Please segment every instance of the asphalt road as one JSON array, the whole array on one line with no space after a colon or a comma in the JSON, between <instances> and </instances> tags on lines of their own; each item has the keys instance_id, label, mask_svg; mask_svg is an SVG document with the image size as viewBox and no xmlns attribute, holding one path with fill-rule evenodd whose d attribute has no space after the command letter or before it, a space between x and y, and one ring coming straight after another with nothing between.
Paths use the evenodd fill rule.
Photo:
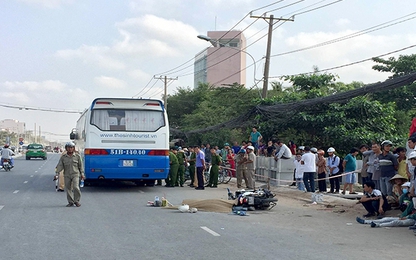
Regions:
<instances>
[{"instance_id":1,"label":"asphalt road","mask_svg":"<svg viewBox=\"0 0 416 260\"><path fill-rule=\"evenodd\" d=\"M10 173L0 169L0 259L176 259L335 259L361 259L370 251L373 259L391 259L412 248L416 238L407 228L375 229L355 223L355 220L342 215L330 213L300 206L296 200L282 199L272 211L256 212L244 217L221 213L201 212L194 214L145 206L148 200L153 200L155 196L166 196L171 203L179 205L183 199L204 198L226 198L226 186L221 184L221 188L198 191L190 188L140 187L126 183L116 183L102 186L82 188L81 207L66 208L66 193L57 193L52 178L59 154L49 154L48 160L34 160L26 161L23 157L15 159L15 167Z\"/></svg>"}]
</instances>

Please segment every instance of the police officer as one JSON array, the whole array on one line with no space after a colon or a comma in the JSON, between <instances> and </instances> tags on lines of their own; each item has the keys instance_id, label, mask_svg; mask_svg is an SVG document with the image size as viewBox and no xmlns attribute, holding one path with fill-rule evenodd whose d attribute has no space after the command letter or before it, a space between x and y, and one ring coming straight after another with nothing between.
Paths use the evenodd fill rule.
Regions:
<instances>
[{"instance_id":1,"label":"police officer","mask_svg":"<svg viewBox=\"0 0 416 260\"><path fill-rule=\"evenodd\" d=\"M70 207L75 206L79 207L82 205L79 203L81 196L81 192L79 186L80 177L83 181L85 179L82 159L80 155L75 152L75 144L71 142L67 142L65 146L66 153L61 156L59 161L56 167L55 172L56 173L55 178L58 178L58 173L63 170L65 185L67 196L68 204L65 206Z\"/></svg>"},{"instance_id":2,"label":"police officer","mask_svg":"<svg viewBox=\"0 0 416 260\"><path fill-rule=\"evenodd\" d=\"M170 166L168 178L165 180L166 184L165 186L168 187L174 187L175 183L176 185L177 176L179 165L178 159L176 155L177 151L177 147L173 147L170 149L169 156Z\"/></svg>"},{"instance_id":3,"label":"police officer","mask_svg":"<svg viewBox=\"0 0 416 260\"><path fill-rule=\"evenodd\" d=\"M211 166L209 183L206 187L217 188L218 182L219 166L220 166L222 161L221 156L220 156L216 154L216 151L213 147L211 150Z\"/></svg>"},{"instance_id":4,"label":"police officer","mask_svg":"<svg viewBox=\"0 0 416 260\"><path fill-rule=\"evenodd\" d=\"M194 146L193 146L191 147L190 148L190 155L188 160L189 164L189 171L191 183L187 186L194 187L195 187L195 175L196 169L195 165L196 159L196 154L194 150Z\"/></svg>"},{"instance_id":5,"label":"police officer","mask_svg":"<svg viewBox=\"0 0 416 260\"><path fill-rule=\"evenodd\" d=\"M183 185L185 181L184 177L185 171L186 157L184 152L185 151L181 149L183 148L179 148L179 150L176 155L179 164L178 169L177 179L175 185L175 186L179 186L183 187Z\"/></svg>"}]
</instances>

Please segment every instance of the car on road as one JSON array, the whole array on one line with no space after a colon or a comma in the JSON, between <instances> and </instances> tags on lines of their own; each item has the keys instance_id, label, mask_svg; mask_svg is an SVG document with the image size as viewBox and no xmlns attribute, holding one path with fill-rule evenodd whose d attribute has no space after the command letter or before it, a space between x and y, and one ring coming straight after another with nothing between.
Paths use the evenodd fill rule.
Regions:
<instances>
[{"instance_id":1,"label":"car on road","mask_svg":"<svg viewBox=\"0 0 416 260\"><path fill-rule=\"evenodd\" d=\"M29 144L27 147L26 156L26 160L30 160L32 158L41 158L44 160L48 159L47 158L47 153L42 144L38 144L34 143L33 144Z\"/></svg>"}]
</instances>

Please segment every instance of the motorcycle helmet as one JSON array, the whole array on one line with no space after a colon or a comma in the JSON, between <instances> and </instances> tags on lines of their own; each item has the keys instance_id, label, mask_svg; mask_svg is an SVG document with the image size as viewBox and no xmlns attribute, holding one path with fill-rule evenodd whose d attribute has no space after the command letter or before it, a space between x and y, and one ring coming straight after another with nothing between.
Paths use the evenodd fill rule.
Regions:
<instances>
[{"instance_id":1,"label":"motorcycle helmet","mask_svg":"<svg viewBox=\"0 0 416 260\"><path fill-rule=\"evenodd\" d=\"M317 148L313 147L309 150L312 151L310 152L317 153L318 149L317 151Z\"/></svg>"},{"instance_id":2,"label":"motorcycle helmet","mask_svg":"<svg viewBox=\"0 0 416 260\"><path fill-rule=\"evenodd\" d=\"M334 153L335 151L336 150L332 147L331 147L329 148L328 148L327 152L330 153L330 152Z\"/></svg>"},{"instance_id":3,"label":"motorcycle helmet","mask_svg":"<svg viewBox=\"0 0 416 260\"><path fill-rule=\"evenodd\" d=\"M409 155L408 157L409 161L411 159L416 159L416 151L412 151Z\"/></svg>"},{"instance_id":4,"label":"motorcycle helmet","mask_svg":"<svg viewBox=\"0 0 416 260\"><path fill-rule=\"evenodd\" d=\"M189 206L190 205L184 204L180 206L179 205L178 210L184 213L187 212L189 212Z\"/></svg>"},{"instance_id":5,"label":"motorcycle helmet","mask_svg":"<svg viewBox=\"0 0 416 260\"><path fill-rule=\"evenodd\" d=\"M388 145L393 146L393 144L390 140L386 140L382 142L381 145L381 146L385 146Z\"/></svg>"},{"instance_id":6,"label":"motorcycle helmet","mask_svg":"<svg viewBox=\"0 0 416 260\"><path fill-rule=\"evenodd\" d=\"M5 144L4 147L5 148L9 148L9 144Z\"/></svg>"},{"instance_id":7,"label":"motorcycle helmet","mask_svg":"<svg viewBox=\"0 0 416 260\"><path fill-rule=\"evenodd\" d=\"M75 147L75 144L72 142L67 142L65 145L65 149L68 147Z\"/></svg>"},{"instance_id":8,"label":"motorcycle helmet","mask_svg":"<svg viewBox=\"0 0 416 260\"><path fill-rule=\"evenodd\" d=\"M304 150L305 148L305 146L300 146L299 145L298 150Z\"/></svg>"},{"instance_id":9,"label":"motorcycle helmet","mask_svg":"<svg viewBox=\"0 0 416 260\"><path fill-rule=\"evenodd\" d=\"M245 149L241 149L240 148L239 153L246 153L246 150Z\"/></svg>"}]
</instances>

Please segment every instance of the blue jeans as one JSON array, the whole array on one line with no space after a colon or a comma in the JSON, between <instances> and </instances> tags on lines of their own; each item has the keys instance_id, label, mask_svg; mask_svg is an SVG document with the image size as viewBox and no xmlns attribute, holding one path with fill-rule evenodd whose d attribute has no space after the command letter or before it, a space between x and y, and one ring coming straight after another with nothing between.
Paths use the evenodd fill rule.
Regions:
<instances>
[{"instance_id":1,"label":"blue jeans","mask_svg":"<svg viewBox=\"0 0 416 260\"><path fill-rule=\"evenodd\" d=\"M392 178L390 177L380 177L380 187L382 194L384 194L386 196L392 196L392 189L393 187L389 180Z\"/></svg>"},{"instance_id":2,"label":"blue jeans","mask_svg":"<svg viewBox=\"0 0 416 260\"><path fill-rule=\"evenodd\" d=\"M296 180L295 178L298 190L305 191L305 188L304 183L302 178L296 178Z\"/></svg>"},{"instance_id":3,"label":"blue jeans","mask_svg":"<svg viewBox=\"0 0 416 260\"><path fill-rule=\"evenodd\" d=\"M303 179L305 187L308 192L315 192L315 183L314 178L315 172L304 172L304 176Z\"/></svg>"}]
</instances>

